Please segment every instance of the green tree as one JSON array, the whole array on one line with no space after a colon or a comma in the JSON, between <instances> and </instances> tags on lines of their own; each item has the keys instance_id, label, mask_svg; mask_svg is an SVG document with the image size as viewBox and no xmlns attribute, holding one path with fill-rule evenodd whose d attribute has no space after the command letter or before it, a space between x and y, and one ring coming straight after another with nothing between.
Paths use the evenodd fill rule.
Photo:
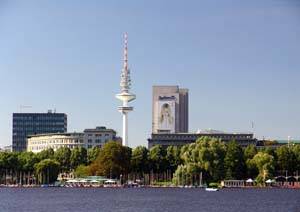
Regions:
<instances>
[{"instance_id":1,"label":"green tree","mask_svg":"<svg viewBox=\"0 0 300 212\"><path fill-rule=\"evenodd\" d=\"M9 183L15 183L13 184L19 183L19 180L17 175L22 166L21 165L19 162L18 157L18 155L21 153L16 152L12 152L8 154L6 160L8 170L11 177L11 182Z\"/></svg>"},{"instance_id":2,"label":"green tree","mask_svg":"<svg viewBox=\"0 0 300 212\"><path fill-rule=\"evenodd\" d=\"M90 168L93 175L100 175L109 177L114 178L119 178L120 174L125 175L129 173L130 171L131 154L131 150L129 147L125 147L120 144L120 143L112 141L110 141L105 144L102 148L99 155L95 161L91 164Z\"/></svg>"},{"instance_id":3,"label":"green tree","mask_svg":"<svg viewBox=\"0 0 300 212\"><path fill-rule=\"evenodd\" d=\"M295 144L292 149L293 152L295 156L296 165L295 168L299 173L297 174L300 174L300 144Z\"/></svg>"},{"instance_id":4,"label":"green tree","mask_svg":"<svg viewBox=\"0 0 300 212\"><path fill-rule=\"evenodd\" d=\"M274 169L274 158L273 156L268 154L269 153L262 152L258 152L253 158L250 162L251 163L256 166L259 172L259 174L256 179L258 183L263 183L267 180L265 179L271 178L273 177Z\"/></svg>"},{"instance_id":5,"label":"green tree","mask_svg":"<svg viewBox=\"0 0 300 212\"><path fill-rule=\"evenodd\" d=\"M244 159L243 151L240 145L238 144L234 141L233 141L229 143L228 142L226 154L224 161L224 162L226 173L225 179L240 179L244 178L246 169L246 167Z\"/></svg>"},{"instance_id":6,"label":"green tree","mask_svg":"<svg viewBox=\"0 0 300 212\"><path fill-rule=\"evenodd\" d=\"M257 154L257 150L255 146L253 145L248 145L244 150L244 159L246 164L247 170L247 177L252 178L254 179L258 174L258 170L256 166L252 163L251 162L251 161L256 154Z\"/></svg>"},{"instance_id":7,"label":"green tree","mask_svg":"<svg viewBox=\"0 0 300 212\"><path fill-rule=\"evenodd\" d=\"M160 145L155 145L155 146L151 148L149 154L150 166L151 170L155 173L162 173L166 171L167 167L166 154L166 150Z\"/></svg>"},{"instance_id":8,"label":"green tree","mask_svg":"<svg viewBox=\"0 0 300 212\"><path fill-rule=\"evenodd\" d=\"M179 147L175 146L169 146L167 149L166 158L168 165L168 169L171 170L172 173L174 173L177 168L181 163L182 165L181 154L181 149Z\"/></svg>"},{"instance_id":9,"label":"green tree","mask_svg":"<svg viewBox=\"0 0 300 212\"><path fill-rule=\"evenodd\" d=\"M201 169L195 164L190 163L190 164L183 165L179 165L174 173L173 182L176 185L199 185L200 181L198 178L199 174L201 171Z\"/></svg>"},{"instance_id":10,"label":"green tree","mask_svg":"<svg viewBox=\"0 0 300 212\"><path fill-rule=\"evenodd\" d=\"M96 146L95 146L92 148L88 149L87 156L87 163L90 164L94 161L95 161L98 156L100 152L100 148Z\"/></svg>"},{"instance_id":11,"label":"green tree","mask_svg":"<svg viewBox=\"0 0 300 212\"><path fill-rule=\"evenodd\" d=\"M297 169L295 169L297 164L296 157L292 148L290 148L286 145L282 146L277 149L276 148L277 164L278 170L283 171L288 171L288 173L293 174L293 172Z\"/></svg>"},{"instance_id":12,"label":"green tree","mask_svg":"<svg viewBox=\"0 0 300 212\"><path fill-rule=\"evenodd\" d=\"M257 151L256 147L252 144L250 145L248 145L244 150L244 160L247 161L248 159L252 159L257 153Z\"/></svg>"},{"instance_id":13,"label":"green tree","mask_svg":"<svg viewBox=\"0 0 300 212\"><path fill-rule=\"evenodd\" d=\"M77 166L82 165L86 165L87 163L87 150L85 148L81 147L74 147L76 148L72 149L70 159L70 164L71 168L76 169Z\"/></svg>"},{"instance_id":14,"label":"green tree","mask_svg":"<svg viewBox=\"0 0 300 212\"><path fill-rule=\"evenodd\" d=\"M90 174L90 170L89 166L81 165L77 166L77 167L75 171L75 177L79 178L83 178L89 176Z\"/></svg>"},{"instance_id":15,"label":"green tree","mask_svg":"<svg viewBox=\"0 0 300 212\"><path fill-rule=\"evenodd\" d=\"M54 159L60 163L61 171L67 172L69 171L71 167L70 165L71 150L69 148L65 147L60 147L62 148L57 149L54 154Z\"/></svg>"},{"instance_id":16,"label":"green tree","mask_svg":"<svg viewBox=\"0 0 300 212\"><path fill-rule=\"evenodd\" d=\"M59 172L60 168L60 164L56 161L52 159L44 159L35 165L35 172L38 179L38 182L41 184L50 184L54 183L57 179Z\"/></svg>"},{"instance_id":17,"label":"green tree","mask_svg":"<svg viewBox=\"0 0 300 212\"><path fill-rule=\"evenodd\" d=\"M20 173L19 174L21 179L19 181L22 185L25 181L26 185L30 183L30 180L34 172L34 168L35 164L39 162L39 159L37 155L31 152L21 152L18 156L19 169Z\"/></svg>"},{"instance_id":18,"label":"green tree","mask_svg":"<svg viewBox=\"0 0 300 212\"><path fill-rule=\"evenodd\" d=\"M48 148L48 149L42 151L37 154L39 159L40 160L49 159L53 159L54 157L54 150L52 148Z\"/></svg>"},{"instance_id":19,"label":"green tree","mask_svg":"<svg viewBox=\"0 0 300 212\"><path fill-rule=\"evenodd\" d=\"M148 173L149 171L149 162L148 158L149 152L147 148L143 146L139 146L132 150L131 165L131 171L135 173L140 175L138 176L142 176L144 173Z\"/></svg>"},{"instance_id":20,"label":"green tree","mask_svg":"<svg viewBox=\"0 0 300 212\"><path fill-rule=\"evenodd\" d=\"M0 167L1 179L5 179L1 181L5 184L7 184L6 180L7 178L9 167L10 169L8 162L9 153L5 152L0 152Z\"/></svg>"},{"instance_id":21,"label":"green tree","mask_svg":"<svg viewBox=\"0 0 300 212\"><path fill-rule=\"evenodd\" d=\"M205 178L202 179L207 182L214 181L219 181L224 178L224 161L226 149L225 144L219 140L214 138L204 137L200 137L196 142L183 147L181 151L181 157L183 160L185 165L189 164L193 164L197 166L204 171Z\"/></svg>"}]
</instances>

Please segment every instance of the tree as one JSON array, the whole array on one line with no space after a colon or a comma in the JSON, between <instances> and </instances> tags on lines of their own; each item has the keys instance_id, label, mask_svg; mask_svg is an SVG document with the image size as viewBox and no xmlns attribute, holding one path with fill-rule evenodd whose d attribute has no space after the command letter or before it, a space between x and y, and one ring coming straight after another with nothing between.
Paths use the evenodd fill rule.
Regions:
<instances>
[{"instance_id":1,"label":"tree","mask_svg":"<svg viewBox=\"0 0 300 212\"><path fill-rule=\"evenodd\" d=\"M248 159L252 159L257 153L257 151L256 147L252 144L250 145L248 145L244 150L244 158L246 162Z\"/></svg>"},{"instance_id":2,"label":"tree","mask_svg":"<svg viewBox=\"0 0 300 212\"><path fill-rule=\"evenodd\" d=\"M168 165L168 169L170 169L173 174L177 168L181 163L182 165L181 154L181 149L179 147L175 146L169 146L167 149L166 158Z\"/></svg>"},{"instance_id":3,"label":"tree","mask_svg":"<svg viewBox=\"0 0 300 212\"><path fill-rule=\"evenodd\" d=\"M0 152L0 167L1 177L2 179L4 175L4 184L8 183L6 182L7 174L9 168L8 159L9 153L5 152Z\"/></svg>"},{"instance_id":4,"label":"tree","mask_svg":"<svg viewBox=\"0 0 300 212\"><path fill-rule=\"evenodd\" d=\"M165 171L166 171L167 166L166 155L166 150L160 145L155 145L155 146L151 148L149 154L150 166L151 170L155 173L162 173Z\"/></svg>"},{"instance_id":5,"label":"tree","mask_svg":"<svg viewBox=\"0 0 300 212\"><path fill-rule=\"evenodd\" d=\"M65 147L62 147L57 150L56 151L54 154L54 159L60 163L61 171L67 172L69 171L71 167L70 166L70 162L71 152L69 148Z\"/></svg>"},{"instance_id":6,"label":"tree","mask_svg":"<svg viewBox=\"0 0 300 212\"><path fill-rule=\"evenodd\" d=\"M290 148L286 145L280 147L277 150L276 148L277 164L278 170L282 171L286 171L291 174L296 170L296 165L297 165L296 161L296 157L292 148Z\"/></svg>"},{"instance_id":7,"label":"tree","mask_svg":"<svg viewBox=\"0 0 300 212\"><path fill-rule=\"evenodd\" d=\"M18 155L18 159L20 168L19 168L21 180L20 180L22 185L24 181L24 177L25 177L25 181L28 185L30 182L29 182L31 177L34 172L34 168L35 164L39 162L39 159L37 155L31 152L22 152Z\"/></svg>"},{"instance_id":8,"label":"tree","mask_svg":"<svg viewBox=\"0 0 300 212\"><path fill-rule=\"evenodd\" d=\"M11 183L18 183L18 179L16 179L16 176L21 167L19 162L18 157L19 153L15 152L12 152L7 155L6 162L7 168L11 177Z\"/></svg>"},{"instance_id":9,"label":"tree","mask_svg":"<svg viewBox=\"0 0 300 212\"><path fill-rule=\"evenodd\" d=\"M212 181L216 182L224 178L224 161L226 149L224 143L217 139L213 138L205 137L200 137L196 142L183 147L181 151L181 157L183 160L185 165L189 164L193 164L199 167L200 171L202 169L206 177L202 179L207 182Z\"/></svg>"},{"instance_id":10,"label":"tree","mask_svg":"<svg viewBox=\"0 0 300 212\"><path fill-rule=\"evenodd\" d=\"M174 174L173 183L176 185L192 185L196 184L199 185L200 181L196 176L199 176L199 174L201 171L201 169L195 164L194 164L190 163L192 164L183 165L179 165L176 170Z\"/></svg>"},{"instance_id":11,"label":"tree","mask_svg":"<svg viewBox=\"0 0 300 212\"><path fill-rule=\"evenodd\" d=\"M44 150L40 152L37 154L39 158L39 160L49 159L53 159L54 155L54 150L51 148Z\"/></svg>"},{"instance_id":12,"label":"tree","mask_svg":"<svg viewBox=\"0 0 300 212\"><path fill-rule=\"evenodd\" d=\"M78 178L82 178L86 177L90 175L90 170L89 166L81 165L77 166L77 167L75 171L75 176Z\"/></svg>"},{"instance_id":13,"label":"tree","mask_svg":"<svg viewBox=\"0 0 300 212\"><path fill-rule=\"evenodd\" d=\"M244 159L243 151L241 147L234 141L233 141L229 143L228 142L226 154L224 161L225 168L226 172L226 174L225 178L228 179L242 179L246 170L246 167Z\"/></svg>"},{"instance_id":14,"label":"tree","mask_svg":"<svg viewBox=\"0 0 300 212\"><path fill-rule=\"evenodd\" d=\"M76 169L77 166L82 165L86 165L87 163L87 150L85 148L81 147L74 147L76 148L72 149L70 159L70 164L71 168Z\"/></svg>"},{"instance_id":15,"label":"tree","mask_svg":"<svg viewBox=\"0 0 300 212\"><path fill-rule=\"evenodd\" d=\"M300 172L300 144L295 144L292 149L293 152L295 156L296 165L295 168L299 173L300 174L299 170Z\"/></svg>"},{"instance_id":16,"label":"tree","mask_svg":"<svg viewBox=\"0 0 300 212\"><path fill-rule=\"evenodd\" d=\"M88 149L87 156L87 163L90 164L94 161L95 161L98 156L100 152L100 148L96 146L95 146L92 148Z\"/></svg>"},{"instance_id":17,"label":"tree","mask_svg":"<svg viewBox=\"0 0 300 212\"><path fill-rule=\"evenodd\" d=\"M120 143L112 141L110 141L105 144L102 148L99 155L96 160L92 163L90 167L91 169L91 173L94 175L100 175L112 178L119 178L120 174L125 175L129 173L130 171L131 154L131 150L129 147L125 147L120 144Z\"/></svg>"},{"instance_id":18,"label":"tree","mask_svg":"<svg viewBox=\"0 0 300 212\"><path fill-rule=\"evenodd\" d=\"M247 177L254 178L258 175L258 170L256 166L252 163L251 162L251 161L256 154L257 154L257 150L255 146L253 145L248 145L244 150L244 159L246 164L247 170Z\"/></svg>"},{"instance_id":19,"label":"tree","mask_svg":"<svg viewBox=\"0 0 300 212\"><path fill-rule=\"evenodd\" d=\"M259 174L256 179L258 183L263 183L265 182L267 178L269 178L273 177L274 167L274 157L264 152L258 152L253 158L250 162L251 163L255 166L256 166L259 172Z\"/></svg>"},{"instance_id":20,"label":"tree","mask_svg":"<svg viewBox=\"0 0 300 212\"><path fill-rule=\"evenodd\" d=\"M138 146L132 151L131 164L131 168L132 172L133 172L140 175L141 177L143 174L144 173L148 173L149 171L149 162L148 158L149 152L147 148L143 146Z\"/></svg>"},{"instance_id":21,"label":"tree","mask_svg":"<svg viewBox=\"0 0 300 212\"><path fill-rule=\"evenodd\" d=\"M35 165L35 172L38 179L38 182L41 184L50 184L54 183L57 179L59 172L60 168L60 164L56 161L52 159L44 159Z\"/></svg>"}]
</instances>

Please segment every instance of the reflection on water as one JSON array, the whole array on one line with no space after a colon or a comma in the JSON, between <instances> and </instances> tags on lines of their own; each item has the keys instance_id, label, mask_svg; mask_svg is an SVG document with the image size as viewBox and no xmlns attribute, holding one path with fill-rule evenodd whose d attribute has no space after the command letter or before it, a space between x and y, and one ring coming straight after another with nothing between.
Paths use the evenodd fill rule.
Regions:
<instances>
[{"instance_id":1,"label":"reflection on water","mask_svg":"<svg viewBox=\"0 0 300 212\"><path fill-rule=\"evenodd\" d=\"M237 211L242 212L286 212L300 212L300 190L270 189L235 189L231 190L227 189L216 192L207 192L201 189L176 189L172 188L142 189L106 189L70 188L30 188L26 189L22 188L0 188L0 211L29 211L31 212L70 211L74 212L79 211L96 211L149 212L168 211L173 212L180 211L184 212L186 211L191 212L195 211L200 212L233 212Z\"/></svg>"}]
</instances>

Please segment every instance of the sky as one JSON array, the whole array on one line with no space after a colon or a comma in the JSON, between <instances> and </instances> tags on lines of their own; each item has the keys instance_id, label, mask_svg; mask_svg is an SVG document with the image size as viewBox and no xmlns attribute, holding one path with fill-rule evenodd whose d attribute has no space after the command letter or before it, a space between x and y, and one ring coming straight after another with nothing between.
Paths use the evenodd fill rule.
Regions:
<instances>
[{"instance_id":1,"label":"sky","mask_svg":"<svg viewBox=\"0 0 300 212\"><path fill-rule=\"evenodd\" d=\"M189 90L189 131L194 132L200 129L214 129L232 132L254 132L257 138L286 139L289 135L293 139L300 139L300 2L296 0L254 0L250 1L232 0L192 0L188 1L172 0L151 0L112 1L91 0L87 1L73 0L18 1L14 0L0 0L0 146L12 144L12 112L47 112L48 108L68 114L68 132L78 132L98 126L104 126L115 129L121 136L122 118L116 108L122 103L114 97L120 90L119 85L123 53L123 33L128 32L129 59L132 81L132 92L137 95L137 99L131 103L135 110L129 114L129 146L134 147L140 145L147 146L147 139L151 135L152 85L178 85ZM20 109L20 105L26 105L32 107Z\"/></svg>"}]
</instances>

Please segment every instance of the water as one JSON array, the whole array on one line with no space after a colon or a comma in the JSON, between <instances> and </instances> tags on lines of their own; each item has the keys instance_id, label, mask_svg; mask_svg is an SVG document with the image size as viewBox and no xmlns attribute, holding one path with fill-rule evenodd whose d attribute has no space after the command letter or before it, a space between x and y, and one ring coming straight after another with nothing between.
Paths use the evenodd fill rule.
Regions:
<instances>
[{"instance_id":1,"label":"water","mask_svg":"<svg viewBox=\"0 0 300 212\"><path fill-rule=\"evenodd\" d=\"M208 192L201 189L176 189L172 188L150 189L108 189L100 188L97 189L85 188L11 188L0 188L0 212L11 211L17 212L22 211L34 212L67 211L75 212L80 211L88 212L93 211L99 211L104 212L108 211L121 212L160 212L158 211L171 212L181 211L184 212L236 212L300 212L300 190L270 189L227 189L216 192Z\"/></svg>"}]
</instances>

